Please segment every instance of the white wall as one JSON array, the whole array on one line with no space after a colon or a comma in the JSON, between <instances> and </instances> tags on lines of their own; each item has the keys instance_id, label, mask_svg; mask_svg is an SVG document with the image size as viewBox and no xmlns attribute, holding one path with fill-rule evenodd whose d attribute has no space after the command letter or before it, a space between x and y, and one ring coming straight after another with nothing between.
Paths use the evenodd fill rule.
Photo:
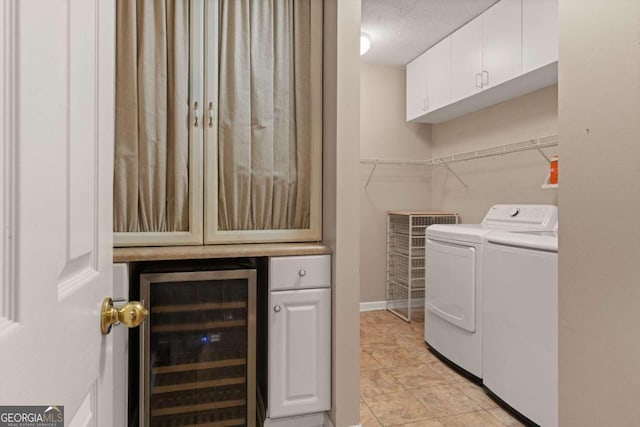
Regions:
<instances>
[{"instance_id":1,"label":"white wall","mask_svg":"<svg viewBox=\"0 0 640 427\"><path fill-rule=\"evenodd\" d=\"M559 408L561 426L638 426L640 421L640 160L640 2L636 0L560 0L560 130L564 160L560 170L559 334Z\"/></svg>"},{"instance_id":2,"label":"white wall","mask_svg":"<svg viewBox=\"0 0 640 427\"><path fill-rule=\"evenodd\" d=\"M548 163L536 150L452 164L452 168L467 184L467 189L443 167L433 168L432 209L459 213L463 223L479 223L492 205L500 203L522 203L557 204L557 190L542 190L541 186L548 173ZM549 135L557 134L558 96L558 86L554 85L503 103L439 124L434 124L432 130L432 155L436 156L480 149ZM559 154L558 147L545 148L546 154ZM562 168L562 157L560 157L560 168Z\"/></svg>"},{"instance_id":3,"label":"white wall","mask_svg":"<svg viewBox=\"0 0 640 427\"><path fill-rule=\"evenodd\" d=\"M423 167L388 167L378 166L366 190L364 186L372 166L368 165L360 167L360 302L385 300L386 260L386 214L388 210L399 209L421 210L430 208L431 172ZM362 64L360 70L361 97L360 102L361 119L360 126L360 157L366 158L409 159L426 159L430 157L431 125L407 123L405 119L405 72L403 68Z\"/></svg>"}]
</instances>

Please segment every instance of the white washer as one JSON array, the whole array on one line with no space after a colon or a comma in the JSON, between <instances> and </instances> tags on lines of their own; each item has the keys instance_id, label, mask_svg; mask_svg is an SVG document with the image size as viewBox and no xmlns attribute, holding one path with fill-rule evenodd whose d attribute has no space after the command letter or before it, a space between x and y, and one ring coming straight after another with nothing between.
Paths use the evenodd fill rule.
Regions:
<instances>
[{"instance_id":1,"label":"white washer","mask_svg":"<svg viewBox=\"0 0 640 427\"><path fill-rule=\"evenodd\" d=\"M558 260L558 245L557 232L537 233L492 232L488 234L484 251L483 290L483 383L486 388L518 412L542 427L554 427L558 425L558 289L557 282Z\"/></svg>"},{"instance_id":2,"label":"white washer","mask_svg":"<svg viewBox=\"0 0 640 427\"><path fill-rule=\"evenodd\" d=\"M487 233L493 230L551 230L557 225L557 207L550 205L495 205L489 210L481 224L433 225L427 228L426 259L425 340L430 347L442 356L460 368L478 378L482 378L482 320L480 314L482 304L482 255L484 239Z\"/></svg>"}]
</instances>

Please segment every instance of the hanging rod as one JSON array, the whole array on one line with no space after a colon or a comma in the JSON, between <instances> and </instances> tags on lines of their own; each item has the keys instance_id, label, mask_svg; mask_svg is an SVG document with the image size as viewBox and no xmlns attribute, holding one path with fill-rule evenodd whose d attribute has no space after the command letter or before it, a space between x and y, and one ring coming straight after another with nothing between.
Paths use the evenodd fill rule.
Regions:
<instances>
[{"instance_id":1,"label":"hanging rod","mask_svg":"<svg viewBox=\"0 0 640 427\"><path fill-rule=\"evenodd\" d=\"M536 150L548 161L550 160L540 149L559 145L559 135L552 135L543 137L532 139L476 150L447 155L424 160L381 159L367 158L360 159L360 164L372 164L373 166L365 185L366 189L378 165L412 166L445 166L466 188L467 186L461 178L454 173L450 166L453 163L498 156L530 150Z\"/></svg>"}]
</instances>

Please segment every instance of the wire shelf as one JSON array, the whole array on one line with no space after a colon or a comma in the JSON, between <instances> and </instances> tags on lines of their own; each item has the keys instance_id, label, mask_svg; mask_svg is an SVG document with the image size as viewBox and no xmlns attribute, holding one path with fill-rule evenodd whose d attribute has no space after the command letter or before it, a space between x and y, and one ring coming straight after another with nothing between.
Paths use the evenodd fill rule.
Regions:
<instances>
[{"instance_id":1,"label":"wire shelf","mask_svg":"<svg viewBox=\"0 0 640 427\"><path fill-rule=\"evenodd\" d=\"M386 287L387 309L394 314L403 319L410 322L415 314L424 310L425 284L425 264L426 227L435 224L457 224L459 220L458 214L438 212L426 212L394 211L387 214L387 283Z\"/></svg>"}]
</instances>

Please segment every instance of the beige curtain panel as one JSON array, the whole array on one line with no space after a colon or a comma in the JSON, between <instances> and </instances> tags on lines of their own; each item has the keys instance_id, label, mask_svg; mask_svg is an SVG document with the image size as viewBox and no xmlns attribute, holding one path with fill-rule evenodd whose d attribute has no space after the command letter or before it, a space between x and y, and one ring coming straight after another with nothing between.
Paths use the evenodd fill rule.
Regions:
<instances>
[{"instance_id":1,"label":"beige curtain panel","mask_svg":"<svg viewBox=\"0 0 640 427\"><path fill-rule=\"evenodd\" d=\"M311 43L311 15L310 0L219 0L220 24L219 91L219 132L218 136L219 170L218 214L219 230L309 229L310 223L311 115L310 57Z\"/></svg>"},{"instance_id":2,"label":"beige curtain panel","mask_svg":"<svg viewBox=\"0 0 640 427\"><path fill-rule=\"evenodd\" d=\"M115 173L114 184L114 231L119 232L156 232L189 231L188 195L188 156L189 140L188 136L189 42L189 0L117 0L116 114Z\"/></svg>"}]
</instances>

